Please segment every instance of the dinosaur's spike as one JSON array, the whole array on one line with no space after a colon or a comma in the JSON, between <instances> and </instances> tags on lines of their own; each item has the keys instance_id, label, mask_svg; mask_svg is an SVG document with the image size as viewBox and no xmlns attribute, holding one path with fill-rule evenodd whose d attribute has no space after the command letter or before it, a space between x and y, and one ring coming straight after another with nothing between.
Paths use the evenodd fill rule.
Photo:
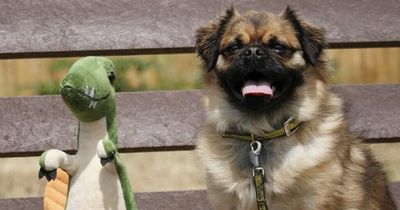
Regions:
<instances>
[{"instance_id":1,"label":"dinosaur's spike","mask_svg":"<svg viewBox=\"0 0 400 210\"><path fill-rule=\"evenodd\" d=\"M95 88L93 88L90 90L89 97L93 98L95 94Z\"/></svg>"},{"instance_id":2,"label":"dinosaur's spike","mask_svg":"<svg viewBox=\"0 0 400 210\"><path fill-rule=\"evenodd\" d=\"M89 95L89 87L87 86L85 86L84 93L85 95Z\"/></svg>"}]
</instances>

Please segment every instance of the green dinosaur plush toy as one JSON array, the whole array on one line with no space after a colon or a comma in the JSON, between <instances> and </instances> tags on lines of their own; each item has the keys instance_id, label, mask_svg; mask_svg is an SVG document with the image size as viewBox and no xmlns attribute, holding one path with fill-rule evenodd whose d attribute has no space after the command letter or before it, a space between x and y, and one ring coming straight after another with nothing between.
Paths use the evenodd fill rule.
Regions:
<instances>
[{"instance_id":1,"label":"green dinosaur plush toy","mask_svg":"<svg viewBox=\"0 0 400 210\"><path fill-rule=\"evenodd\" d=\"M78 150L76 155L69 155L60 150L52 149L45 151L40 158L40 165L39 178L46 177L48 181L56 180L62 170L56 170L62 168L69 176L69 181L65 207L61 203L62 209L71 210L109 209L128 210L136 210L136 205L126 171L117 149L117 126L114 82L115 78L114 65L110 60L100 57L85 57L74 63L65 77L60 86L61 95L63 100L74 115L79 120L78 133ZM47 200L45 195L45 209L60 209L60 207L52 208L51 200ZM59 191L50 194L58 194L61 190L54 190Z\"/></svg>"}]
</instances>

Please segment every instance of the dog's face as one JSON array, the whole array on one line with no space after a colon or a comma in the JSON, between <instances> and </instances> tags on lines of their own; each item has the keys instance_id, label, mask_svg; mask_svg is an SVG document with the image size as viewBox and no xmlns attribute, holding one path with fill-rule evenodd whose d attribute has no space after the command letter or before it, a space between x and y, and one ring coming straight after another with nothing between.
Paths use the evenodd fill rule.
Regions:
<instances>
[{"instance_id":1,"label":"dog's face","mask_svg":"<svg viewBox=\"0 0 400 210\"><path fill-rule=\"evenodd\" d=\"M322 31L298 19L293 10L288 8L280 15L275 15L265 12L257 12L251 11L241 15L233 8L227 10L223 16L206 26L198 29L196 48L208 71L207 74L213 74L219 86L226 92L229 102L239 109L246 112L268 112L280 107L290 100L296 88L304 83L304 71L318 64L320 55L326 45L324 40Z\"/></svg>"}]
</instances>

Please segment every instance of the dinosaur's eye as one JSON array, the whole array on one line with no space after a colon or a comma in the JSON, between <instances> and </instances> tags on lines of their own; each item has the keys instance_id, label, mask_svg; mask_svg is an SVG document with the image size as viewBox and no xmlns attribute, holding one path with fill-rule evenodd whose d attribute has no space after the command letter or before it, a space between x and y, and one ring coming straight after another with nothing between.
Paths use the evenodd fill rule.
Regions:
<instances>
[{"instance_id":1,"label":"dinosaur's eye","mask_svg":"<svg viewBox=\"0 0 400 210\"><path fill-rule=\"evenodd\" d=\"M108 78L111 84L113 84L115 80L115 73L114 72L110 72L109 74L108 72Z\"/></svg>"}]
</instances>

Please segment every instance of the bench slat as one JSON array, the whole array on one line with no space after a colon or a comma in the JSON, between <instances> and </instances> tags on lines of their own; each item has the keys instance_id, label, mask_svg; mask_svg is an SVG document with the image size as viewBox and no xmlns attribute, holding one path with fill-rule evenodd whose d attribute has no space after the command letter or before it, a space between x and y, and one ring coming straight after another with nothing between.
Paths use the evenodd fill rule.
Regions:
<instances>
[{"instance_id":1,"label":"bench slat","mask_svg":"<svg viewBox=\"0 0 400 210\"><path fill-rule=\"evenodd\" d=\"M0 5L0 50L0 58L43 57L50 57L96 55L110 55L193 52L195 29L207 22L232 4L236 5L242 12L248 9L267 10L278 14L289 4L306 18L315 24L326 28L328 40L333 48L354 47L400 46L400 4L395 0L381 0L378 5L375 0L329 0L321 2L296 0L288 1L262 1L256 0L223 2L208 0L204 1L190 0L173 0L169 1L149 0L120 1L78 0L69 1L37 0L16 1L12 0L1 0Z\"/></svg>"},{"instance_id":2,"label":"bench slat","mask_svg":"<svg viewBox=\"0 0 400 210\"><path fill-rule=\"evenodd\" d=\"M206 192L203 190L192 190L190 191L182 191L162 192L140 193L135 193L138 209L143 210L189 210L187 209L196 210L209 210L211 209L206 198ZM0 199L0 210L43 210L43 198L38 197L36 198L22 198L4 199Z\"/></svg>"},{"instance_id":3,"label":"bench slat","mask_svg":"<svg viewBox=\"0 0 400 210\"><path fill-rule=\"evenodd\" d=\"M205 117L201 102L201 90L193 91L171 91L153 92L121 93L117 94L117 109L119 128L119 146L122 152L145 151L184 150L194 149L196 143L195 136ZM37 96L33 97L0 98L0 157L38 155L43 151L50 148L56 148L72 152L76 146L75 132L77 127L77 122L64 104L59 96ZM332 88L345 100L345 111L348 117L351 131L358 133L368 141L376 142L400 140L400 122L398 118L400 114L400 85L345 85Z\"/></svg>"},{"instance_id":4,"label":"bench slat","mask_svg":"<svg viewBox=\"0 0 400 210\"><path fill-rule=\"evenodd\" d=\"M136 199L137 199L138 209L143 210L185 210L189 209L194 210L209 210L211 209L206 197L206 190L191 190L189 191L180 191L162 192L140 193L135 193ZM42 198L13 198L11 199L0 199L0 210L7 210L11 209L16 210L43 210ZM400 182L393 182L389 184L389 189L391 193L392 197L395 201L398 208L396 209L400 210Z\"/></svg>"}]
</instances>

